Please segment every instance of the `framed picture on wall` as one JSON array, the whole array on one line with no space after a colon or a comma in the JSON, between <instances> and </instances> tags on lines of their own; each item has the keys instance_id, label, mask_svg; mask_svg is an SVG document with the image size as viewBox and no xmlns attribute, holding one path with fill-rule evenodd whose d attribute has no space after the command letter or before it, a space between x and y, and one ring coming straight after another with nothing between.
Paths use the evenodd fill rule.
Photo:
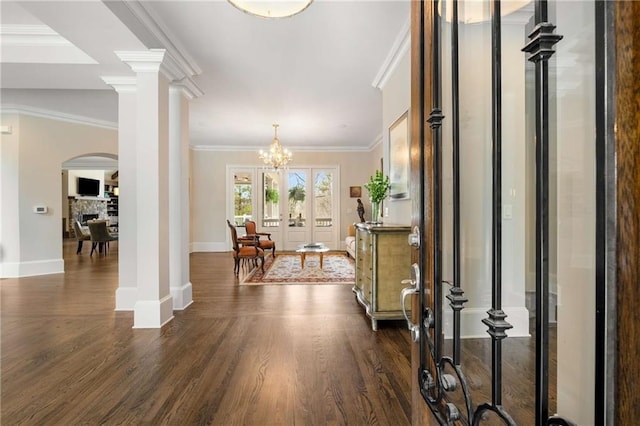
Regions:
<instances>
[{"instance_id":1,"label":"framed picture on wall","mask_svg":"<svg viewBox=\"0 0 640 426\"><path fill-rule=\"evenodd\" d=\"M350 197L353 198L360 198L361 196L361 186L350 186Z\"/></svg>"},{"instance_id":2,"label":"framed picture on wall","mask_svg":"<svg viewBox=\"0 0 640 426\"><path fill-rule=\"evenodd\" d=\"M391 187L390 188L390 199L395 200L409 199L410 156L409 149L408 110L398 118L389 128L389 144L390 170L389 174Z\"/></svg>"}]
</instances>

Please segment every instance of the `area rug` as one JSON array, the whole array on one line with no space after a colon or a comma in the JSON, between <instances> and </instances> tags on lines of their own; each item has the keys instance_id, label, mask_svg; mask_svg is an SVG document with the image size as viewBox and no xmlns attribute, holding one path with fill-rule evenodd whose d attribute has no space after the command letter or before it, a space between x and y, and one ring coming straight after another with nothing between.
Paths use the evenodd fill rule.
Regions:
<instances>
[{"instance_id":1,"label":"area rug","mask_svg":"<svg viewBox=\"0 0 640 426\"><path fill-rule=\"evenodd\" d=\"M270 256L265 260L265 274L260 267L256 268L242 281L240 285L256 285L299 284L307 285L314 284L355 284L354 261L342 252L335 253L325 253L323 257L323 269L320 268L320 257L316 254L307 254L304 267L302 269L300 255L293 253L280 253L274 258Z\"/></svg>"}]
</instances>

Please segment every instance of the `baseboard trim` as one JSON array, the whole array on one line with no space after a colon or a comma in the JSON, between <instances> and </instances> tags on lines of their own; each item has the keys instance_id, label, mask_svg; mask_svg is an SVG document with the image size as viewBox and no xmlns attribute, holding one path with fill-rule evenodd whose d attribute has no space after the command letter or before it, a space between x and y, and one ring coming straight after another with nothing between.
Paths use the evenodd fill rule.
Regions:
<instances>
[{"instance_id":1,"label":"baseboard trim","mask_svg":"<svg viewBox=\"0 0 640 426\"><path fill-rule=\"evenodd\" d=\"M173 310L184 310L193 303L192 296L192 286L191 282L187 282L187 283L179 287L171 287L170 290L173 300Z\"/></svg>"},{"instance_id":2,"label":"baseboard trim","mask_svg":"<svg viewBox=\"0 0 640 426\"><path fill-rule=\"evenodd\" d=\"M115 298L116 304L115 311L133 311L135 307L137 300L137 287L120 287L116 289Z\"/></svg>"},{"instance_id":3,"label":"baseboard trim","mask_svg":"<svg viewBox=\"0 0 640 426\"><path fill-rule=\"evenodd\" d=\"M64 273L64 259L49 259L49 260L18 262L6 262L0 263L0 278L16 278L32 276L55 274Z\"/></svg>"},{"instance_id":4,"label":"baseboard trim","mask_svg":"<svg viewBox=\"0 0 640 426\"><path fill-rule=\"evenodd\" d=\"M169 322L173 319L173 303L171 295L168 295L159 300L152 300L136 301L134 308L134 329L147 328L160 328Z\"/></svg>"},{"instance_id":5,"label":"baseboard trim","mask_svg":"<svg viewBox=\"0 0 640 426\"><path fill-rule=\"evenodd\" d=\"M191 246L192 248L192 252L226 252L231 250L229 246L226 242L193 242Z\"/></svg>"}]
</instances>

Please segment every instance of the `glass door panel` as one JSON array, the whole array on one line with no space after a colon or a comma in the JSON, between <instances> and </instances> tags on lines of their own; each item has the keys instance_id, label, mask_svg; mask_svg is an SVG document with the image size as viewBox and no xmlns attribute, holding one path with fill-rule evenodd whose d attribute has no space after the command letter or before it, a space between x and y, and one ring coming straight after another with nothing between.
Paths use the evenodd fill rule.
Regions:
<instances>
[{"instance_id":1,"label":"glass door panel","mask_svg":"<svg viewBox=\"0 0 640 426\"><path fill-rule=\"evenodd\" d=\"M551 161L550 203L554 206L554 226L550 226L550 240L556 248L550 251L550 257L554 256L549 295L551 336L555 342L555 355L557 359L557 382L550 382L550 386L557 386L557 407L556 411L577 424L594 424L592 409L585 408L595 406L595 357L596 231L595 120L596 122L595 79L596 62L595 55L595 11L593 2L570 2L556 1L549 5L550 18L564 38L557 46L557 52L549 63L550 84L549 88L550 104L550 151Z\"/></svg>"},{"instance_id":2,"label":"glass door panel","mask_svg":"<svg viewBox=\"0 0 640 426\"><path fill-rule=\"evenodd\" d=\"M422 322L422 395L435 413L449 403L439 419L442 424L459 420L464 424L544 424L555 413L578 424L594 424L595 380L596 211L595 100L595 2L527 1L510 2L462 0L430 2L441 17L434 24L434 87L429 121L432 130L433 180L429 189L435 197L433 211L434 239L432 294L425 297ZM455 22L451 8L459 7Z\"/></svg>"},{"instance_id":3,"label":"glass door panel","mask_svg":"<svg viewBox=\"0 0 640 426\"><path fill-rule=\"evenodd\" d=\"M265 228L279 228L282 216L280 210L280 204L281 200L280 191L280 174L277 172L263 172L263 191L262 226Z\"/></svg>"},{"instance_id":4,"label":"glass door panel","mask_svg":"<svg viewBox=\"0 0 640 426\"><path fill-rule=\"evenodd\" d=\"M313 206L313 216L314 220L313 237L314 242L323 243L333 249L338 247L337 221L338 211L338 200L336 188L337 180L337 174L336 170L330 169L313 169L314 182L313 195L314 193Z\"/></svg>"},{"instance_id":5,"label":"glass door panel","mask_svg":"<svg viewBox=\"0 0 640 426\"><path fill-rule=\"evenodd\" d=\"M333 212L332 206L333 200L333 174L330 172L320 171L315 173L314 184L314 210L315 226L320 228L332 226Z\"/></svg>"},{"instance_id":6,"label":"glass door panel","mask_svg":"<svg viewBox=\"0 0 640 426\"><path fill-rule=\"evenodd\" d=\"M311 228L308 223L309 211L309 204L306 196L311 192L309 186L309 171L304 169L290 169L286 174L287 215L288 219L285 234L285 249L289 250L293 250L302 244L311 242Z\"/></svg>"},{"instance_id":7,"label":"glass door panel","mask_svg":"<svg viewBox=\"0 0 640 426\"><path fill-rule=\"evenodd\" d=\"M233 189L234 209L233 218L236 226L243 226L246 219L247 220L253 220L253 197L254 195L252 177L252 173L248 172L235 172L233 179Z\"/></svg>"}]
</instances>

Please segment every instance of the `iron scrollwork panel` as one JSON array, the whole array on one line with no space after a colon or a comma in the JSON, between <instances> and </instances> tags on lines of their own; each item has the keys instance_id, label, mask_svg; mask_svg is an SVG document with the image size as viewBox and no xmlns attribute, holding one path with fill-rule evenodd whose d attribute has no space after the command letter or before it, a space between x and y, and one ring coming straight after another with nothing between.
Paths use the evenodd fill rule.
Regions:
<instances>
[{"instance_id":1,"label":"iron scrollwork panel","mask_svg":"<svg viewBox=\"0 0 640 426\"><path fill-rule=\"evenodd\" d=\"M491 339L491 400L474 405L461 357L460 313L468 301L461 282L460 181L460 99L458 49L458 0L451 0L451 48L452 172L453 282L446 297L453 312L453 356L444 356L440 337L443 332L443 312L440 302L445 284L443 279L442 238L443 231L442 202L443 197L442 152L443 137L442 76L441 50L442 46L441 22L444 8L440 0L435 0L428 3L431 8L432 86L431 113L427 120L432 132L433 173L432 177L434 246L432 251L433 275L429 280L434 283L433 307L426 296L421 297L419 332L421 355L419 382L422 396L441 425L460 421L464 424L480 424L489 412L507 425L517 424L502 405L502 342L507 336L506 331L512 327L502 307L502 201L501 197L502 175L502 137L501 4L499 0L491 0L491 80L492 222L492 281L491 308L487 311L488 317L482 320ZM530 54L529 60L536 64L536 136L538 153L536 157L537 230L536 235L537 292L536 377L536 424L564 425L573 423L558 416L549 417L547 410L548 398L548 286L548 268L545 264L548 257L548 180L548 116L548 60L554 54L553 46L563 37L553 33L556 27L547 21L546 0L535 0L536 26L524 51Z\"/></svg>"}]
</instances>

